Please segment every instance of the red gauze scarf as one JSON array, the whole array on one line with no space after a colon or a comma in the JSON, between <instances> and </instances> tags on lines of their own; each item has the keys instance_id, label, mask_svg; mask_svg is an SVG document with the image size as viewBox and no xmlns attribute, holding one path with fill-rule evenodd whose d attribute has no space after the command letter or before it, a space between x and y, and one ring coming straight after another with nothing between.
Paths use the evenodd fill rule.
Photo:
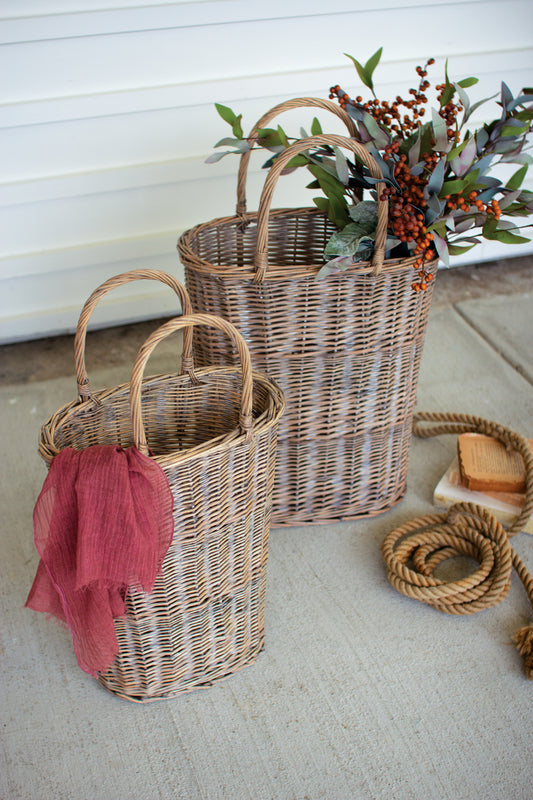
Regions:
<instances>
[{"instance_id":1,"label":"red gauze scarf","mask_svg":"<svg viewBox=\"0 0 533 800\"><path fill-rule=\"evenodd\" d=\"M54 458L33 512L35 546L41 558L25 607L55 616L69 626L78 663L86 673L95 674L110 666L119 651L113 619L125 615L125 599L128 587L135 585L150 593L173 536L173 496L165 474L157 463L133 447L125 449L115 445L92 446L80 452L67 447Z\"/></svg>"}]
</instances>

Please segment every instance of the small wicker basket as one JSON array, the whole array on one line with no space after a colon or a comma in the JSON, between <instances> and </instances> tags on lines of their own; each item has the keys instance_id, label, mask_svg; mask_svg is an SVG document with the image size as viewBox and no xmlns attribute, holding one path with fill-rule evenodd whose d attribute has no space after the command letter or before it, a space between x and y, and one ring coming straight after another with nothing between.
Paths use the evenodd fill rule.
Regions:
<instances>
[{"instance_id":1,"label":"small wicker basket","mask_svg":"<svg viewBox=\"0 0 533 800\"><path fill-rule=\"evenodd\" d=\"M174 536L151 594L133 586L128 592L125 617L114 621L120 651L112 666L97 678L108 691L132 701L143 702L176 695L211 683L254 661L263 645L266 568L278 421L284 410L283 395L275 383L252 370L248 347L231 324L210 315L196 314L170 320L152 334L138 352L130 383L92 393L84 374L83 357L77 353L78 379L85 396L59 409L41 429L40 452L47 464L65 446L80 449L99 444L136 445L141 452L151 455L166 473L174 498ZM171 333L184 329L185 351L193 326L213 326L232 339L241 367L211 367L195 370L192 361L182 366L187 374L154 376L143 380L144 367L155 346ZM85 313L78 329L77 342L84 341Z\"/></svg>"},{"instance_id":2,"label":"small wicker basket","mask_svg":"<svg viewBox=\"0 0 533 800\"><path fill-rule=\"evenodd\" d=\"M178 251L185 268L186 285L195 309L224 316L238 328L248 343L255 366L278 381L287 397L287 412L280 426L272 523L279 526L330 521L378 514L399 501L405 492L413 409L415 404L419 367L433 287L417 294L412 291L414 258L383 260L388 216L387 202L380 200L377 236L373 262L360 262L345 271L317 281L316 275L323 263L323 249L335 229L322 212L309 208L270 210L273 191L284 166L298 153L321 144L345 148L355 153L378 179L382 177L376 162L357 141L334 134L307 138L283 151L270 169L262 192L258 213L245 212L244 188L248 155L243 156L239 173L237 214L198 225L180 236ZM203 330L194 342L196 363L226 363L232 356L231 346L214 331ZM253 130L265 125L275 111L286 110L282 104L263 117ZM329 106L306 98L289 104ZM339 117L337 106L329 104ZM377 184L379 198L383 184Z\"/></svg>"}]
</instances>

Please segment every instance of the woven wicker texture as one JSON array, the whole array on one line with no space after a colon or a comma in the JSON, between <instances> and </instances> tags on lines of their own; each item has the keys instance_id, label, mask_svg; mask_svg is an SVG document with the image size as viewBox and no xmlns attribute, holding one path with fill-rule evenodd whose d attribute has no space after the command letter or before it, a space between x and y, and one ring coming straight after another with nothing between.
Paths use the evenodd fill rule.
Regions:
<instances>
[{"instance_id":1,"label":"woven wicker texture","mask_svg":"<svg viewBox=\"0 0 533 800\"><path fill-rule=\"evenodd\" d=\"M120 651L113 665L98 677L104 688L126 699L141 702L172 696L210 683L254 661L263 646L265 583L278 420L285 409L282 393L274 383L252 369L247 346L238 332L226 321L207 315L193 315L170 320L155 331L142 346L133 367L131 383L99 391L59 409L41 429L40 451L47 464L64 447L84 448L92 445L117 443L124 447L135 444L144 454L149 452L166 473L174 498L174 537L151 595L133 587L128 593L126 617L115 622ZM191 363L187 374L143 378L146 363L156 344L172 333L205 325L214 326L232 339L241 366L195 368Z\"/></svg>"},{"instance_id":2,"label":"woven wicker texture","mask_svg":"<svg viewBox=\"0 0 533 800\"><path fill-rule=\"evenodd\" d=\"M446 513L431 514L413 520L390 532L383 541L382 552L391 585L407 597L421 601L444 613L459 615L467 615L493 607L506 597L511 586L511 575L513 567L522 583L533 609L533 578L515 549L511 545L509 539L520 532L533 511L533 454L526 440L518 434L494 422L466 414L420 412L415 416L414 431L416 435L425 438L447 433L455 434L475 432L494 437L512 451L518 452L523 459L526 475L526 487L524 505L520 513L506 531L494 516L483 507L470 503L456 503ZM439 577L438 568L441 563L454 556L466 556L478 562L478 568L463 578L451 581ZM514 636L515 643L524 660L528 678L533 679L533 623L517 631Z\"/></svg>"},{"instance_id":3,"label":"woven wicker texture","mask_svg":"<svg viewBox=\"0 0 533 800\"><path fill-rule=\"evenodd\" d=\"M353 139L333 135L312 137L288 148L269 170L257 213L245 213L242 183L247 168L241 166L237 215L201 224L181 235L177 248L185 268L186 283L194 308L229 319L247 340L255 367L278 380L287 398L287 411L279 429L278 470L273 499L273 523L277 525L319 522L378 514L396 503L405 493L413 409L433 284L416 295L412 290L414 258L383 261L388 208L386 202L379 202L378 233L373 263L364 262L321 280L316 279L326 243L335 229L320 211L308 208L271 210L272 194L282 169L295 154L320 143L345 148L360 157L378 179L382 175L367 151ZM229 343L214 331L203 330L195 339L195 356L199 364L228 363L233 356Z\"/></svg>"}]
</instances>

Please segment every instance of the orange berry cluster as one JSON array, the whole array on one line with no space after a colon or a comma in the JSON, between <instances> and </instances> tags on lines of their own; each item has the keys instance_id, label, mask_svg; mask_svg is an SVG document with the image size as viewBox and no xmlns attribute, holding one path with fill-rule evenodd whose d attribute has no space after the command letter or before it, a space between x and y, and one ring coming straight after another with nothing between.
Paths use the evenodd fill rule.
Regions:
<instances>
[{"instance_id":1,"label":"orange berry cluster","mask_svg":"<svg viewBox=\"0 0 533 800\"><path fill-rule=\"evenodd\" d=\"M445 196L446 204L447 208L451 211L458 209L466 213L472 212L474 208L480 213L494 216L498 220L502 214L498 201L494 199L487 204L478 198L478 192L474 190L469 193L467 198L463 198L463 192L461 191L453 195L449 194Z\"/></svg>"},{"instance_id":2,"label":"orange berry cluster","mask_svg":"<svg viewBox=\"0 0 533 800\"><path fill-rule=\"evenodd\" d=\"M438 161L438 153L423 153L426 169L419 175L413 175L408 167L406 154L397 155L401 142L397 140L385 147L384 160L395 158L394 176L400 188L399 191L390 186L385 188L380 199L388 198L390 224L394 235L403 243L415 243L414 253L417 257L413 265L418 274L418 281L412 284L415 291L427 288L427 283L433 279L433 275L425 267L426 262L435 258L432 233L427 231L424 221L424 210L427 205L424 195L424 189L430 175Z\"/></svg>"},{"instance_id":3,"label":"orange berry cluster","mask_svg":"<svg viewBox=\"0 0 533 800\"><path fill-rule=\"evenodd\" d=\"M424 105L429 102L425 92L431 86L427 78L427 67L435 63L434 59L430 58L424 67L417 66L416 71L420 78L419 88L408 90L413 99L405 100L399 94L391 104L385 100L381 101L376 97L364 103L362 97L358 96L354 100L337 85L330 87L329 99L337 99L340 105L344 110L348 104L358 106L369 114L379 123L387 127L396 134L404 138L422 125L422 118L425 114ZM409 113L401 113L401 108L406 109Z\"/></svg>"},{"instance_id":4,"label":"orange berry cluster","mask_svg":"<svg viewBox=\"0 0 533 800\"><path fill-rule=\"evenodd\" d=\"M451 140L455 138L457 129L456 119L459 113L463 110L463 106L459 103L455 103L451 100L439 110L439 115L446 121L448 139ZM439 103L446 89L446 84L439 84L434 87L440 93L436 96Z\"/></svg>"},{"instance_id":5,"label":"orange berry cluster","mask_svg":"<svg viewBox=\"0 0 533 800\"><path fill-rule=\"evenodd\" d=\"M427 68L436 62L430 57L424 67L416 66L416 72L420 79L418 88L409 90L412 99L406 101L399 95L392 104L375 98L363 103L360 95L354 100L337 85L330 88L330 99L337 98L340 105L344 110L350 104L367 112L381 125L389 130L394 140L384 148L384 160L394 159L395 163L394 174L400 190L388 186L382 194L382 199L388 198L391 231L402 243L415 243L414 252L416 259L413 266L418 275L412 287L416 291L424 290L434 275L426 269L426 264L436 256L432 235L424 224L424 210L427 205L424 195L424 189L442 154L433 150L428 153L420 153L426 168L418 175L412 175L407 162L407 155L399 154L400 144L422 125L427 101L426 91L430 87ZM446 122L449 139L455 137L456 119L463 106L450 101L438 112ZM488 213L500 213L494 202L483 208ZM440 102L446 88L446 84L435 86ZM459 199L449 197L450 202L457 203L456 207L462 208ZM409 112L401 114L400 107Z\"/></svg>"}]
</instances>

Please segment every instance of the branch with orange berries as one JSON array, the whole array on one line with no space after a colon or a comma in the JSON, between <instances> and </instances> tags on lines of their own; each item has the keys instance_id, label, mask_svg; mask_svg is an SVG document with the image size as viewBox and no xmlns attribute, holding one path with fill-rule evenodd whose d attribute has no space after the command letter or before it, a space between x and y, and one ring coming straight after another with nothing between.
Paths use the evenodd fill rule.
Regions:
<instances>
[{"instance_id":1,"label":"branch with orange berries","mask_svg":"<svg viewBox=\"0 0 533 800\"><path fill-rule=\"evenodd\" d=\"M451 256L462 254L486 239L516 245L530 240L522 234L522 227L531 228L529 217L533 214L533 193L522 187L532 158L528 151L533 119L533 89L525 89L515 97L503 82L498 98L499 114L473 131L467 128L474 112L495 96L472 104L466 90L478 82L473 76L456 82L450 80L446 61L443 82L434 87L435 100L430 109L428 72L436 61L431 57L424 66L417 66L418 85L410 90L407 99L398 94L392 101L378 99L374 86L374 72L382 56L382 47L363 64L350 55L360 79L373 96L365 102L360 94L353 98L337 84L328 92L354 121L358 139L379 164L386 187L380 199L389 203L389 223L386 258L415 257L413 289L421 292L434 277L427 265L438 257L447 266ZM312 198L338 229L328 242L324 252L325 264L318 274L318 278L371 258L377 222L376 182L366 166L349 159L336 148L322 146L293 158L288 171L305 166L314 177L308 188L321 190L323 196ZM241 120L230 108L217 105L218 113L231 125L234 138L221 140L216 146L229 145L233 150L216 153L207 160L213 162L230 152L241 154L250 149L268 149L271 154L263 167L270 167L279 153L292 142L309 135L302 129L299 137L290 137L282 128L259 130L253 146L242 135ZM501 170L515 163L519 168L504 181ZM311 134L323 133L317 118L313 119ZM520 228L513 219L522 217L526 224Z\"/></svg>"}]
</instances>

